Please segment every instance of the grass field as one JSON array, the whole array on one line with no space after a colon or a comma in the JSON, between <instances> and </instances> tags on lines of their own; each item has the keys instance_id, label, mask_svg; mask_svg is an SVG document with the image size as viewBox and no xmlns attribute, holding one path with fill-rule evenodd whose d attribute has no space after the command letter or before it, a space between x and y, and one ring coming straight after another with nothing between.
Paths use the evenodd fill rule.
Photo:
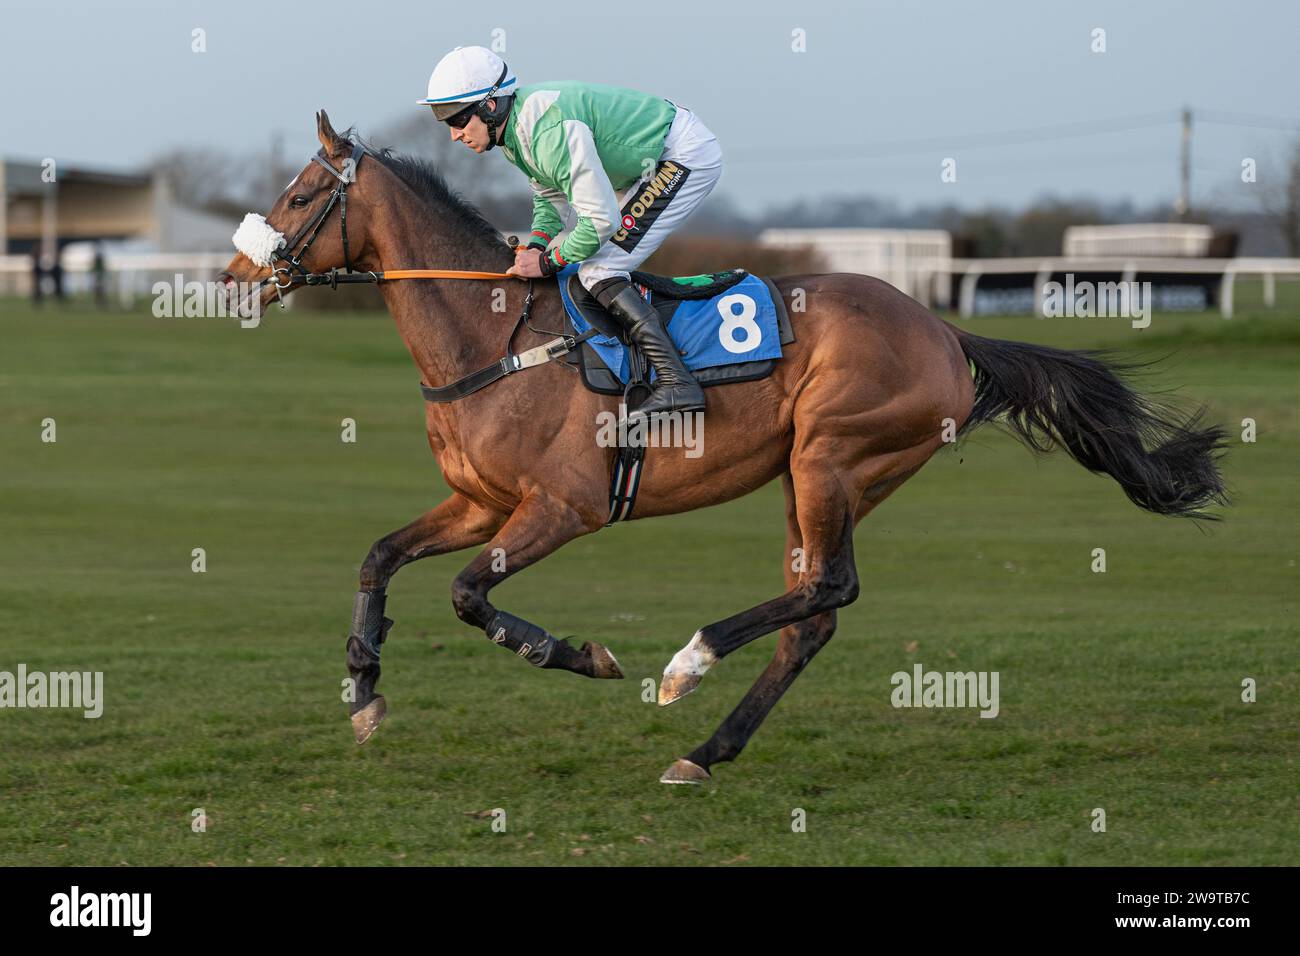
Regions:
<instances>
[{"instance_id":1,"label":"grass field","mask_svg":"<svg viewBox=\"0 0 1300 956\"><path fill-rule=\"evenodd\" d=\"M0 710L0 864L749 864L1300 865L1297 465L1300 461L1300 296L1288 287L1277 310L1239 306L1238 317L1158 315L1144 332L1121 320L974 319L981 334L1069 346L1104 345L1174 353L1155 377L1228 427L1234 440L1224 467L1237 502L1214 527L1150 516L1061 454L1040 459L991 428L935 459L859 528L855 546L863 596L840 614L840 629L734 764L718 765L711 787L667 788L658 774L708 736L766 664L776 637L760 639L714 668L696 693L665 710L642 700L642 686L700 626L780 593L784 519L778 484L720 508L602 530L494 590L493 601L564 636L600 639L616 652L629 680L605 683L527 667L454 618L448 586L470 553L433 558L403 569L390 588L383 682L391 716L369 744L355 746L340 693L344 645L359 565L373 540L434 505L446 492L425 440L416 372L391 322L382 316L272 312L256 331L226 321L95 314L84 304L39 314L12 300L0 308L0 669L104 671L105 713L96 721L67 710ZM919 662L928 669L999 671L1002 713L892 708L890 675ZM339 441L341 418L358 421L357 444ZM1245 417L1258 422L1258 442L1239 442ZM57 443L41 442L42 419L57 420ZM191 573L194 547L206 549L207 573ZM1096 547L1106 549L1107 573L1089 570ZM1245 677L1257 681L1258 702L1240 700ZM807 811L806 833L791 832L794 809ZM207 832L191 832L193 809L207 813ZM1106 833L1091 830L1095 807L1106 810ZM482 811L506 810L504 834ZM634 585L623 574L653 568Z\"/></svg>"}]
</instances>

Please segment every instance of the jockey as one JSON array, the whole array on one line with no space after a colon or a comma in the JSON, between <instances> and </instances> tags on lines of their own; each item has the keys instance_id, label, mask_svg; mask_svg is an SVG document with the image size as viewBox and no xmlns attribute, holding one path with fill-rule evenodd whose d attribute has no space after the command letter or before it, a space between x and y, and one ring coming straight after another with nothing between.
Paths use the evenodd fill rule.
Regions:
<instances>
[{"instance_id":1,"label":"jockey","mask_svg":"<svg viewBox=\"0 0 1300 956\"><path fill-rule=\"evenodd\" d=\"M500 57L483 47L457 47L439 62L430 77L427 98L419 101L450 126L450 138L481 154L499 145L505 157L527 175L533 191L532 235L508 272L526 278L549 276L576 262L580 281L649 358L657 375L649 398L631 417L704 409L704 393L682 361L657 312L632 287L629 276L710 193L721 174L721 151L715 137L691 111L659 97L627 89L568 81L520 85ZM564 228L570 206L577 217L571 229Z\"/></svg>"}]
</instances>

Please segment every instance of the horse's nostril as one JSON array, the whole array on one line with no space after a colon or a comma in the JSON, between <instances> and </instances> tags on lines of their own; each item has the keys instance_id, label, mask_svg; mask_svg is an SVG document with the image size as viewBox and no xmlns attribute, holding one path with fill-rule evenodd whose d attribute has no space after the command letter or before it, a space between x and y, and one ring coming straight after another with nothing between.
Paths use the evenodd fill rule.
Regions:
<instances>
[{"instance_id":1,"label":"horse's nostril","mask_svg":"<svg viewBox=\"0 0 1300 956\"><path fill-rule=\"evenodd\" d=\"M227 271L221 271L215 278L218 294L223 299L227 301L232 301L235 294L236 283L234 277Z\"/></svg>"}]
</instances>

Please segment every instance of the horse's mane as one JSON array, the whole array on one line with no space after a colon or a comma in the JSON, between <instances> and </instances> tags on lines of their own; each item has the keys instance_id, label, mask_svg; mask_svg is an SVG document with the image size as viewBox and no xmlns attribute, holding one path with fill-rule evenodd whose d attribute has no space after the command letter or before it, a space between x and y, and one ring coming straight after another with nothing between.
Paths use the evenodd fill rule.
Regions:
<instances>
[{"instance_id":1,"label":"horse's mane","mask_svg":"<svg viewBox=\"0 0 1300 956\"><path fill-rule=\"evenodd\" d=\"M364 140L355 133L355 128L350 128L342 134L344 138L360 144L368 154L390 170L428 204L445 213L450 220L461 226L470 237L489 246L505 246L505 241L499 230L489 222L479 209L450 186L431 161L415 156L396 154L388 147L378 147Z\"/></svg>"}]
</instances>

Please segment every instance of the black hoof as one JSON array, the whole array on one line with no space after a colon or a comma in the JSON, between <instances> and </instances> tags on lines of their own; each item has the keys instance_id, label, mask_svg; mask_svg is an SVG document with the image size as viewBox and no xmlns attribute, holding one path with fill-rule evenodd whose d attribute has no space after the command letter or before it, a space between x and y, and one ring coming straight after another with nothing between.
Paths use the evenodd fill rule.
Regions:
<instances>
[{"instance_id":1,"label":"black hoof","mask_svg":"<svg viewBox=\"0 0 1300 956\"><path fill-rule=\"evenodd\" d=\"M593 641L586 641L581 648L582 655L590 661L590 669L586 675L598 679L623 679L624 675L614 655L605 646Z\"/></svg>"}]
</instances>

